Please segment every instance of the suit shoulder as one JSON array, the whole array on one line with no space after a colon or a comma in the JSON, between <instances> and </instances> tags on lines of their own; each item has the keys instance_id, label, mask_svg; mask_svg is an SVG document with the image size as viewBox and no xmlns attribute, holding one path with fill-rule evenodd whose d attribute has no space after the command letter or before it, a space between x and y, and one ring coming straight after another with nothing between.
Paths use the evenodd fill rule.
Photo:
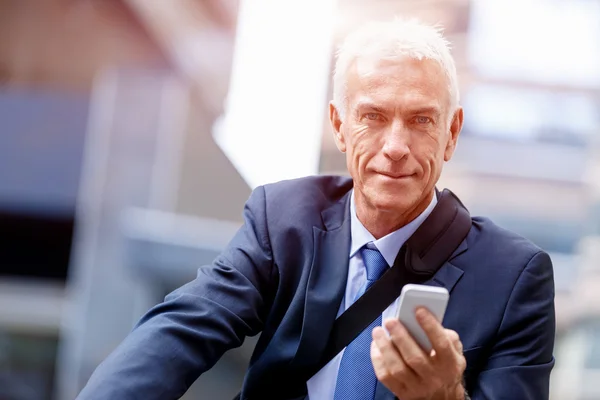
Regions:
<instances>
[{"instance_id":1,"label":"suit shoulder","mask_svg":"<svg viewBox=\"0 0 600 400\"><path fill-rule=\"evenodd\" d=\"M508 267L513 266L519 268L524 267L537 254L544 251L541 248L528 239L514 232L504 228L496 224L489 218L477 216L472 219L473 223L472 230L467 239L471 242L468 248L478 252L485 252L485 259L501 262Z\"/></svg>"},{"instance_id":2,"label":"suit shoulder","mask_svg":"<svg viewBox=\"0 0 600 400\"><path fill-rule=\"evenodd\" d=\"M298 212L303 210L310 211L320 211L327 208L339 200L351 190L352 186L352 181L349 177L326 175L320 176L312 176L276 182L264 186L266 206L269 212L281 213Z\"/></svg>"}]
</instances>

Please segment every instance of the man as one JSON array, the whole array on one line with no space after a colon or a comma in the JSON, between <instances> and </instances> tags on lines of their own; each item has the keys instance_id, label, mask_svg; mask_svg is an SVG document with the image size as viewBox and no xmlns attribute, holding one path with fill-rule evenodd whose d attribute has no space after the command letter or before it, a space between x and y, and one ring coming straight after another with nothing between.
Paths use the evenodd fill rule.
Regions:
<instances>
[{"instance_id":1,"label":"man","mask_svg":"<svg viewBox=\"0 0 600 400\"><path fill-rule=\"evenodd\" d=\"M455 67L446 41L436 29L413 21L397 21L371 24L349 36L339 52L334 79L334 98L328 110L337 147L345 153L351 180L339 177L312 177L262 186L253 191L244 210L244 225L212 265L200 268L196 279L166 297L165 302L150 310L120 347L96 370L79 399L175 399L182 395L200 374L211 368L226 350L239 346L246 336L262 333L249 367L240 398L245 399L288 398L281 381L318 362L334 320L364 292L374 262L386 269L392 265L400 248L437 206L436 185L444 163L452 158L463 122ZM554 338L554 291L552 265L548 255L525 239L500 228L486 218L474 218L467 237L434 277L451 292L443 327L426 309L417 310L417 317L435 349L427 355L395 318L396 301L382 313L383 326L368 328L305 383L309 399L462 399L547 399Z\"/></svg>"}]
</instances>

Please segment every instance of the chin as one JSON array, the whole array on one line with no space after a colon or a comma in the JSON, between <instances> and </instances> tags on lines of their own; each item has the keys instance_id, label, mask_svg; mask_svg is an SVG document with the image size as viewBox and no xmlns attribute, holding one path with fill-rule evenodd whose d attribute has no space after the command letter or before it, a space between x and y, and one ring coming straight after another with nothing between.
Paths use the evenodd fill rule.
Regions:
<instances>
[{"instance_id":1,"label":"chin","mask_svg":"<svg viewBox=\"0 0 600 400\"><path fill-rule=\"evenodd\" d=\"M389 211L404 210L410 208L415 201L414 196L410 196L410 191L406 190L400 191L391 191L383 189L384 190L379 189L371 193L370 199L373 206L382 211Z\"/></svg>"},{"instance_id":2,"label":"chin","mask_svg":"<svg viewBox=\"0 0 600 400\"><path fill-rule=\"evenodd\" d=\"M422 189L414 177L396 179L387 177L383 175L375 174L364 181L361 191L370 205L375 208L381 211L390 211L392 212L405 210L411 208L418 200L422 193Z\"/></svg>"}]
</instances>

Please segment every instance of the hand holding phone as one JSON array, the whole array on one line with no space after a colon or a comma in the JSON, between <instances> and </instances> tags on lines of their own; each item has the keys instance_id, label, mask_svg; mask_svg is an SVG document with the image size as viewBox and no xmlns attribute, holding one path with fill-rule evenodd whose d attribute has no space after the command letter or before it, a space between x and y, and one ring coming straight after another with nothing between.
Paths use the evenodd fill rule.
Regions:
<instances>
[{"instance_id":1,"label":"hand holding phone","mask_svg":"<svg viewBox=\"0 0 600 400\"><path fill-rule=\"evenodd\" d=\"M427 353L431 352L432 346L428 337L416 319L415 312L420 307L427 308L440 323L443 319L449 298L449 294L448 290L444 288L418 284L408 284L403 287L401 294L398 308L397 317L414 339L423 349Z\"/></svg>"}]
</instances>

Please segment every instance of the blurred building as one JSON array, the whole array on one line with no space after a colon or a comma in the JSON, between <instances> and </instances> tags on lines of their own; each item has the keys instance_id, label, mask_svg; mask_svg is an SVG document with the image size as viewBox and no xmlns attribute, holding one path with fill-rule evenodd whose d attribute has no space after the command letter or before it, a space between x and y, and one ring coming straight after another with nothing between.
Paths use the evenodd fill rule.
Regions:
<instances>
[{"instance_id":1,"label":"blurred building","mask_svg":"<svg viewBox=\"0 0 600 400\"><path fill-rule=\"evenodd\" d=\"M471 210L527 237L549 252L555 265L558 328L553 399L600 399L595 382L600 375L600 268L598 263L600 244L600 95L600 0L563 1L537 0L498 2L479 0L360 0L277 2L262 1L180 0L166 3L158 0L68 1L0 0L0 369L0 399L72 399L101 360L119 343L144 311L176 287L193 278L197 265L211 261L241 222L241 210L251 188L260 182L307 173L346 174L344 157L335 148L324 110L330 93L333 48L348 30L367 20L412 16L444 26L456 58L466 121L455 158L447 166L439 186L452 188ZM186 397L231 398L239 388L255 339L250 339L242 348L227 354L211 372L202 377ZM276 119L265 125L264 114L288 117L299 109L308 117L295 129L282 130ZM284 145L285 140L295 143L294 152ZM311 17L311 33L302 27ZM302 67L295 57L312 62ZM247 154L261 160L248 164Z\"/></svg>"},{"instance_id":2,"label":"blurred building","mask_svg":"<svg viewBox=\"0 0 600 400\"><path fill-rule=\"evenodd\" d=\"M235 29L237 2L215 1L180 1L174 4L140 1L6 1L0 2L0 274L0 399L72 399L98 362L110 352L139 317L145 282L131 278L137 285L119 286L127 272L119 260L106 266L101 258L91 261L87 249L96 248L96 222L90 222L101 208L109 211L99 218L109 220L111 204L151 207L187 215L208 215L214 219L239 221L249 188L211 138L213 120L221 113L229 79ZM153 304L176 286L194 277L191 267L177 280L154 290ZM213 385L213 391L222 392L227 375L222 373L223 379ZM165 194L148 193L148 187L152 186ZM146 180L137 172L147 167ZM176 157L173 161L159 155L164 153ZM213 178L216 170L225 184ZM107 222L100 229L116 229ZM236 375L243 375L243 365ZM79 267L84 264L97 269Z\"/></svg>"}]
</instances>

